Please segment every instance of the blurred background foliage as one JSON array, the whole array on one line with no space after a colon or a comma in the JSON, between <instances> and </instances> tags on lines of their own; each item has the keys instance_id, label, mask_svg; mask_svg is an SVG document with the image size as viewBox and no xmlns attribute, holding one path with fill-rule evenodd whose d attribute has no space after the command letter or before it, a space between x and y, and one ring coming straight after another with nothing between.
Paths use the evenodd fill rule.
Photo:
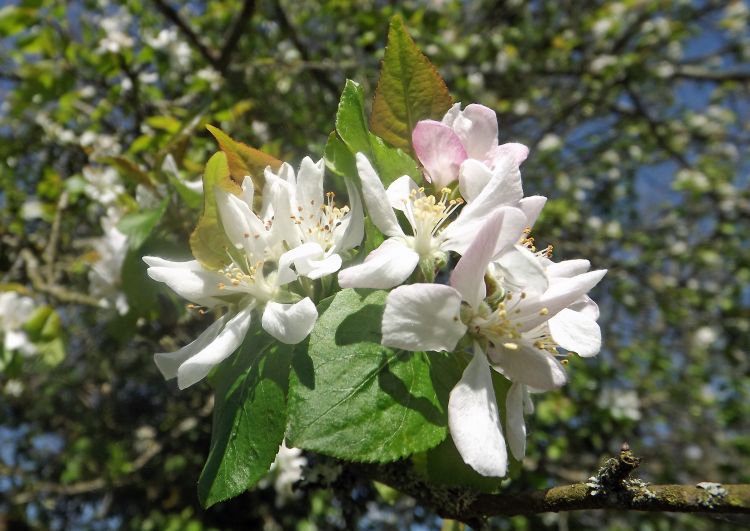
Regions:
<instances>
[{"instance_id":1,"label":"blurred background foliage","mask_svg":"<svg viewBox=\"0 0 750 531\"><path fill-rule=\"evenodd\" d=\"M610 273L593 294L601 306L605 346L598 358L571 360L569 386L537 398L523 475L508 488L520 491L585 479L625 441L644 459L641 476L651 482L750 482L750 200L748 144L750 140L750 6L743 1L641 0L608 1L306 1L31 0L3 3L0 19L0 336L0 528L107 529L422 529L440 524L433 511L343 473L331 488L284 495L270 477L263 488L204 511L198 507L195 485L209 444L211 399L206 383L179 393L158 374L151 355L186 343L206 326L201 317L145 277L142 254L188 258L187 238L200 212L200 196L193 183L216 146L204 126L209 123L294 165L306 154L321 157L345 78L356 79L372 97L390 16L399 11L416 41L443 75L456 101L479 102L497 110L503 141L525 142L532 150L522 169L527 193L551 197L534 234L540 245L554 244L556 259L584 257ZM690 516L591 512L493 520L494 528L715 529L732 524Z\"/></svg>"}]
</instances>

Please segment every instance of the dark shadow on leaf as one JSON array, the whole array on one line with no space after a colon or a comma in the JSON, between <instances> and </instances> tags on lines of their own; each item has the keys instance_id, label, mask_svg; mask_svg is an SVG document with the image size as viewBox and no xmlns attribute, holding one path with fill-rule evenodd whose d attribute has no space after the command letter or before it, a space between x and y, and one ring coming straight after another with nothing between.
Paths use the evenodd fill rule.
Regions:
<instances>
[{"instance_id":1,"label":"dark shadow on leaf","mask_svg":"<svg viewBox=\"0 0 750 531\"><path fill-rule=\"evenodd\" d=\"M381 325L384 308L382 305L369 304L364 306L357 311L347 316L339 325L336 330L335 337L336 344L340 346L366 342L371 343L380 344L382 335L381 332Z\"/></svg>"},{"instance_id":2,"label":"dark shadow on leaf","mask_svg":"<svg viewBox=\"0 0 750 531\"><path fill-rule=\"evenodd\" d=\"M417 412L428 422L434 425L443 427L447 425L447 415L439 409L425 397L414 396L404 381L391 371L391 365L404 364L415 362L414 358L417 354L402 352L395 358L391 359L390 363L385 363L385 352L383 355L383 368L378 375L378 382L381 389L390 396L397 403L406 408L411 409Z\"/></svg>"},{"instance_id":3,"label":"dark shadow on leaf","mask_svg":"<svg viewBox=\"0 0 750 531\"><path fill-rule=\"evenodd\" d=\"M300 384L310 389L315 389L315 374L313 361L308 353L310 337L308 336L306 340L295 347L292 358L292 369L296 375Z\"/></svg>"}]
</instances>

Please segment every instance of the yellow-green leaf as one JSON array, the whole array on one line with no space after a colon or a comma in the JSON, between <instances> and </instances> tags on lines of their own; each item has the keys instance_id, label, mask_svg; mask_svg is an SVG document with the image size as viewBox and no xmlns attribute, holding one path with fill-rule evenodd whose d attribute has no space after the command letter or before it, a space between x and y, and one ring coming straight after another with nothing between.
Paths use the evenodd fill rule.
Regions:
<instances>
[{"instance_id":1,"label":"yellow-green leaf","mask_svg":"<svg viewBox=\"0 0 750 531\"><path fill-rule=\"evenodd\" d=\"M229 192L234 193L239 193L241 187L231 179L227 155L223 152L216 152L207 163L203 177L204 199L204 208L200 219L190 238L190 246L194 257L205 267L212 269L217 269L223 266L227 260L227 254L226 250L230 245L219 219L215 202L214 187L219 186Z\"/></svg>"},{"instance_id":2,"label":"yellow-green leaf","mask_svg":"<svg viewBox=\"0 0 750 531\"><path fill-rule=\"evenodd\" d=\"M445 83L435 68L421 52L408 33L402 19L396 15L391 20L386 48L373 104L370 120L371 131L393 145L413 154L410 136L417 122L424 119L440 119L451 106L452 100Z\"/></svg>"},{"instance_id":3,"label":"yellow-green leaf","mask_svg":"<svg viewBox=\"0 0 750 531\"><path fill-rule=\"evenodd\" d=\"M221 149L226 155L231 177L236 183L241 184L245 176L250 176L257 191L262 191L264 182L263 171L268 166L277 171L283 162L270 155L233 139L214 126L206 125L207 128L217 141Z\"/></svg>"}]
</instances>

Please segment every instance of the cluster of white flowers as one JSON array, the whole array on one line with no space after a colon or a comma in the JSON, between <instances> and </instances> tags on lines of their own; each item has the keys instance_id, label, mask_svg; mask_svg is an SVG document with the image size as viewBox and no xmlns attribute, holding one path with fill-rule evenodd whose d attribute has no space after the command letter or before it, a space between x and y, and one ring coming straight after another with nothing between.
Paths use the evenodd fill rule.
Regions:
<instances>
[{"instance_id":1,"label":"cluster of white flowers","mask_svg":"<svg viewBox=\"0 0 750 531\"><path fill-rule=\"evenodd\" d=\"M413 145L430 186L421 188L408 175L397 179L386 189L366 155L357 153L356 163L367 214L386 239L362 261L341 269L349 250L361 245L365 210L356 189L349 189L350 207L337 208L323 192L323 163L304 158L297 176L287 163L276 173L266 169L262 210L253 212L254 185L248 177L237 196L217 187L215 192L220 221L233 248L228 250L227 266L211 271L196 261L172 262L156 257L145 257L150 277L165 283L179 294L204 308L228 307L228 311L193 342L175 352L155 354L156 363L166 378L177 378L179 388L193 385L240 346L255 313L260 314L262 327L274 338L291 345L302 341L311 331L319 314L309 295L312 281L337 273L340 288L389 289L382 321L382 344L410 351L465 352L473 357L449 397L448 424L454 442L464 461L484 476L505 476L508 458L491 371L496 371L512 382L505 401L505 430L512 455L519 460L524 457L526 434L524 416L534 409L529 394L561 387L567 379L563 364L566 351L589 357L598 353L601 343L597 305L586 295L604 276L605 270L589 271L588 260L551 261L551 246L538 251L530 232L547 199L540 196L523 197L520 168L529 151L521 144L499 144L496 114L484 105L454 105L441 121L419 121L413 132Z\"/></svg>"},{"instance_id":2,"label":"cluster of white flowers","mask_svg":"<svg viewBox=\"0 0 750 531\"><path fill-rule=\"evenodd\" d=\"M389 238L362 263L342 271L338 276L341 286L390 288L382 324L383 345L413 351L442 351L471 350L473 357L449 398L449 426L452 438L465 462L485 476L505 476L507 469L507 451L490 371L496 370L512 382L505 404L506 433L512 455L519 460L524 457L526 433L524 414L533 411L529 393L554 389L567 382L559 348L585 356L597 355L601 342L597 305L585 294L603 278L605 270L589 272L588 260L572 260L556 263L550 260L551 247L537 252L529 232L547 199L539 196L523 197L519 167L529 151L520 144L497 145L498 129L494 111L480 105L469 105L462 111L457 103L440 122L423 120L414 128L413 146L438 197L426 194L405 176L384 190L366 157L358 155L358 169L370 218ZM448 264L448 250L462 255L449 275L449 283L415 283L398 286L409 279L417 265L426 272ZM402 212L413 230L408 236L399 225L394 209ZM449 186L457 179L462 198L454 198ZM466 202L456 217L451 214Z\"/></svg>"}]
</instances>

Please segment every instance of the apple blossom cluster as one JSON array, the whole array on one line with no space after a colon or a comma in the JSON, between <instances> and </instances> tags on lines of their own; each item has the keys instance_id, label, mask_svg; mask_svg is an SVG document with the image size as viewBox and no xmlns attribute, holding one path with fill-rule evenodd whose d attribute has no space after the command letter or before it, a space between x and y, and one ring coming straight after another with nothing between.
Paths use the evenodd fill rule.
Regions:
<instances>
[{"instance_id":1,"label":"apple blossom cluster","mask_svg":"<svg viewBox=\"0 0 750 531\"><path fill-rule=\"evenodd\" d=\"M388 290L381 328L383 346L408 351L445 351L470 360L448 399L448 424L451 437L463 460L481 475L501 477L507 473L509 451L519 461L525 454L526 429L524 415L533 412L530 394L556 389L567 382L563 361L568 352L590 357L598 353L601 344L597 306L586 294L604 277L605 270L589 271L588 260L552 261L552 247L536 250L531 231L547 199L540 196L523 197L520 166L529 153L523 144L498 144L498 127L494 111L481 105L454 105L440 121L427 120L417 123L412 135L414 151L422 165L426 184L421 186L405 174L385 188L372 162L363 152L356 155L358 183L347 179L349 206L337 207L332 194L323 194L324 164L305 157L297 173L286 163L276 172L266 168L261 208L253 210L255 189L249 176L237 195L215 188L215 198L221 224L231 244L224 267L213 271L197 261L173 262L156 257L145 257L149 275L202 308L227 310L193 342L175 352L155 354L156 363L166 378L176 378L180 389L196 383L239 347L253 320L259 318L263 329L281 343L298 344L310 334L319 315L314 301L317 281L340 287ZM382 235L382 243L364 257L361 252L365 214ZM503 404L498 404L492 378L494 370L512 383Z\"/></svg>"}]
</instances>

